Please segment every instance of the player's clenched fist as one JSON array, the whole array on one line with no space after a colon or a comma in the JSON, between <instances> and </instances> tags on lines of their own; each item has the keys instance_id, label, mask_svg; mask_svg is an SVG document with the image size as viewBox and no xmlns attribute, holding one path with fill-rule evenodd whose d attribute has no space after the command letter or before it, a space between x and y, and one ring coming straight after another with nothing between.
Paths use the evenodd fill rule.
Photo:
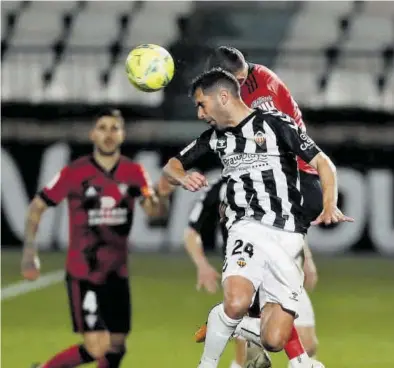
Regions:
<instances>
[{"instance_id":1,"label":"player's clenched fist","mask_svg":"<svg viewBox=\"0 0 394 368\"><path fill-rule=\"evenodd\" d=\"M205 176L197 172L190 172L192 173L187 173L180 182L183 188L190 191L194 192L199 190L203 187L208 186L208 182Z\"/></svg>"},{"instance_id":2,"label":"player's clenched fist","mask_svg":"<svg viewBox=\"0 0 394 368\"><path fill-rule=\"evenodd\" d=\"M330 207L325 207L321 213L311 224L314 225L324 224L327 225L334 223L345 222L354 222L354 219L343 214L340 209L339 209L335 206L328 206Z\"/></svg>"},{"instance_id":3,"label":"player's clenched fist","mask_svg":"<svg viewBox=\"0 0 394 368\"><path fill-rule=\"evenodd\" d=\"M38 256L30 254L24 254L22 258L21 267L21 272L23 277L28 280L33 281L37 279L39 277L40 273L40 262Z\"/></svg>"}]
</instances>

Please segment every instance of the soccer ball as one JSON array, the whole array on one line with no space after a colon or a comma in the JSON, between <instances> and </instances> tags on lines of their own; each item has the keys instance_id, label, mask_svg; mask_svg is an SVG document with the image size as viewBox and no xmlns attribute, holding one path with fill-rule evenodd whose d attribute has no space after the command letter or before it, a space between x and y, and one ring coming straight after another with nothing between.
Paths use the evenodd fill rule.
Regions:
<instances>
[{"instance_id":1,"label":"soccer ball","mask_svg":"<svg viewBox=\"0 0 394 368\"><path fill-rule=\"evenodd\" d=\"M160 46L152 44L143 44L133 49L128 55L126 62L126 70L127 76L131 84L138 89L145 92L152 92L157 91L167 86L173 78L175 68L173 59L171 55L167 50Z\"/></svg>"}]
</instances>

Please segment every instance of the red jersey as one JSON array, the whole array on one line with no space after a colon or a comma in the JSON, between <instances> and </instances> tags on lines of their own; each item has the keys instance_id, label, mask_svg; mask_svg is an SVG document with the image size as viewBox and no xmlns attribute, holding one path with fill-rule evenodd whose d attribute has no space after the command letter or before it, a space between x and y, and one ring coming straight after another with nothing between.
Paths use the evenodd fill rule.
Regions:
<instances>
[{"instance_id":1,"label":"red jersey","mask_svg":"<svg viewBox=\"0 0 394 368\"><path fill-rule=\"evenodd\" d=\"M281 79L271 70L261 65L249 63L249 70L247 78L243 85L241 87L241 96L244 102L251 108L259 108L267 111L276 109L288 115L295 120L298 126L300 126L302 130L306 130L304 122L302 118L302 114L297 104L291 95L288 89ZM297 161L299 169L310 174L318 174L315 169L297 156Z\"/></svg>"},{"instance_id":2,"label":"red jersey","mask_svg":"<svg viewBox=\"0 0 394 368\"><path fill-rule=\"evenodd\" d=\"M85 279L95 283L103 283L110 272L115 272L122 277L127 277L127 258L128 252L127 241L132 223L135 198L142 196L147 197L154 193L148 176L142 166L122 156L113 169L109 172L105 171L95 160L92 156L85 156L64 167L39 194L46 203L51 206L56 205L64 199L68 198L69 226L69 245L66 264L66 271L73 277L79 279Z\"/></svg>"}]
</instances>

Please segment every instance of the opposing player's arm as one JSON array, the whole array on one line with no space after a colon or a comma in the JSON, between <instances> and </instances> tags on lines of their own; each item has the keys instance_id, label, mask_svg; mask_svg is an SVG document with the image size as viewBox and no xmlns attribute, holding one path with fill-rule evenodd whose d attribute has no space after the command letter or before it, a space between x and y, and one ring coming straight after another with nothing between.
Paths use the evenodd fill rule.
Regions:
<instances>
[{"instance_id":1,"label":"opposing player's arm","mask_svg":"<svg viewBox=\"0 0 394 368\"><path fill-rule=\"evenodd\" d=\"M32 280L36 279L39 275L39 262L35 240L36 236L42 216L48 207L56 205L64 199L68 194L70 190L70 169L66 167L55 176L33 199L29 205L26 217L23 252L21 266L22 275L27 279Z\"/></svg>"},{"instance_id":2,"label":"opposing player's arm","mask_svg":"<svg viewBox=\"0 0 394 368\"><path fill-rule=\"evenodd\" d=\"M139 187L139 191L138 195L140 196L140 202L141 207L147 216L156 218L164 215L163 210L165 206L163 202L163 198L159 197L156 192L152 186L150 177L144 167L140 165L136 165L135 167L134 175L134 179L137 183Z\"/></svg>"},{"instance_id":3,"label":"opposing player's arm","mask_svg":"<svg viewBox=\"0 0 394 368\"><path fill-rule=\"evenodd\" d=\"M184 188L191 191L196 191L208 185L206 178L201 174L197 172L187 173L187 170L190 169L197 159L212 150L210 143L210 138L212 134L212 129L204 132L201 136L192 142L187 146L176 156L170 159L163 169L164 174L168 180L173 185L180 185Z\"/></svg>"},{"instance_id":4,"label":"opposing player's arm","mask_svg":"<svg viewBox=\"0 0 394 368\"><path fill-rule=\"evenodd\" d=\"M48 207L47 203L38 195L36 195L29 205L26 217L24 239L24 246L23 251L25 255L29 254L35 257L37 252L35 244L35 240L39 225L42 215Z\"/></svg>"}]
</instances>

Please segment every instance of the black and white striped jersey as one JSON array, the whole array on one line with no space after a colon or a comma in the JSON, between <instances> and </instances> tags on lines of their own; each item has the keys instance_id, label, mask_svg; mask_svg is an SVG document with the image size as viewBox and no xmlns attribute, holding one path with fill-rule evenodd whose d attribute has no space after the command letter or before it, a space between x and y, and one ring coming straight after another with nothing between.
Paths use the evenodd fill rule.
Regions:
<instances>
[{"instance_id":1,"label":"black and white striped jersey","mask_svg":"<svg viewBox=\"0 0 394 368\"><path fill-rule=\"evenodd\" d=\"M228 204L226 212L226 225L228 229L237 221L244 218L252 218L266 225L276 227L289 232L306 232L303 219L302 198L300 191L299 174L296 159L296 155L309 163L320 151L314 141L288 116L278 111L269 111L255 110L235 127L220 131L212 129L208 130L182 150L176 157L180 160L186 170L192 167L196 159L209 152L214 152L219 155L223 166L222 176L227 180L226 200Z\"/></svg>"}]
</instances>

